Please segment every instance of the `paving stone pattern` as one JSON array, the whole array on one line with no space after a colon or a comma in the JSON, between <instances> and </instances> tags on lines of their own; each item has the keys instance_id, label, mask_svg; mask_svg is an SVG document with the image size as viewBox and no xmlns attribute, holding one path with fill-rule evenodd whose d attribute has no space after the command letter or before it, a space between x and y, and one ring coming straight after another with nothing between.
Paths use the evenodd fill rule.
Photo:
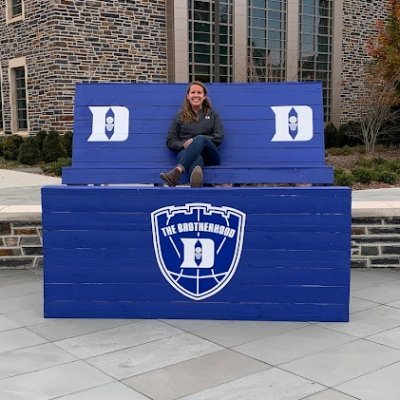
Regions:
<instances>
[{"instance_id":1,"label":"paving stone pattern","mask_svg":"<svg viewBox=\"0 0 400 400\"><path fill-rule=\"evenodd\" d=\"M0 270L0 400L219 400L399 400L400 391L400 269L352 269L351 274L351 294L350 323L243 321L100 319L43 319L43 279L41 271L12 271Z\"/></svg>"}]
</instances>

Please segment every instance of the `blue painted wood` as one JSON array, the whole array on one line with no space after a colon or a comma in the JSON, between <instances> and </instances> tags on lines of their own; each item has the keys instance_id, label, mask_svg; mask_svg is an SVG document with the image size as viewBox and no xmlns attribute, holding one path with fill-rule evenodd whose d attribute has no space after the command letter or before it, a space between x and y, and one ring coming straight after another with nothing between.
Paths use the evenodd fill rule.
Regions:
<instances>
[{"instance_id":1,"label":"blue painted wood","mask_svg":"<svg viewBox=\"0 0 400 400\"><path fill-rule=\"evenodd\" d=\"M172 189L143 187L44 187L43 194L44 259L45 265L45 315L49 317L215 318L234 319L346 321L348 317L350 240L350 189L329 187L287 188L206 188L197 191L185 187ZM228 205L244 212L247 218L240 262L233 278L219 293L201 301L191 300L179 293L166 281L159 268L154 250L151 231L150 212L168 205L181 205L192 202L209 203L215 206Z\"/></svg>"},{"instance_id":2,"label":"blue painted wood","mask_svg":"<svg viewBox=\"0 0 400 400\"><path fill-rule=\"evenodd\" d=\"M206 168L205 181L209 183L333 183L333 169L324 165L324 130L321 82L308 83L246 84L209 84L209 94L224 123L226 135L221 147L222 165ZM109 183L160 183L159 172L175 164L175 154L165 147L166 136L170 123L181 105L186 88L186 84L77 84L75 104L72 168L63 169L63 182L68 184ZM275 134L275 115L271 107L278 106L305 106L311 107L313 114L313 136L311 140L282 142L271 140ZM89 107L120 106L129 109L129 135L123 142L88 142L92 129L92 113Z\"/></svg>"},{"instance_id":3,"label":"blue painted wood","mask_svg":"<svg viewBox=\"0 0 400 400\"><path fill-rule=\"evenodd\" d=\"M145 282L147 283L115 283L77 284L45 284L45 296L48 301L60 301L73 299L77 301L121 301L173 302L180 302L183 296L170 285ZM316 304L320 303L331 304L337 304L348 295L348 287L344 286L300 285L284 285L280 286L264 285L252 285L248 284L236 285L232 282L221 291L213 296L211 303L227 302L232 303L295 303Z\"/></svg>"},{"instance_id":4,"label":"blue painted wood","mask_svg":"<svg viewBox=\"0 0 400 400\"><path fill-rule=\"evenodd\" d=\"M223 184L227 182L244 183L242 184L255 183L263 184L267 181L270 183L306 183L319 184L333 181L333 167L315 167L309 166L293 168L289 166L285 167L272 167L267 169L256 165L248 169L248 164L244 164L233 167L208 167L204 169L205 182L211 184ZM113 168L99 168L95 167L85 168L80 167L70 168L63 168L63 183L87 184L89 180L92 184L119 184L132 183L132 177L141 176L140 182L144 184L160 184L159 177L160 169L165 170L169 170L170 166L160 164L158 168L143 166L140 168L125 168L125 166L117 165ZM187 183L187 179L184 175L180 181L182 184Z\"/></svg>"},{"instance_id":5,"label":"blue painted wood","mask_svg":"<svg viewBox=\"0 0 400 400\"><path fill-rule=\"evenodd\" d=\"M59 248L72 249L77 247L84 248L96 248L100 249L106 247L113 249L140 248L152 248L153 239L151 231L66 231L51 231L51 235L47 236L47 244L52 247ZM341 232L334 233L325 232L320 228L315 232L273 232L253 231L247 230L246 239L259 248L265 246L279 250L286 250L290 249L307 251L308 250L316 249L320 251L325 251L335 247L341 247L344 243L347 237Z\"/></svg>"},{"instance_id":6,"label":"blue painted wood","mask_svg":"<svg viewBox=\"0 0 400 400\"><path fill-rule=\"evenodd\" d=\"M49 230L56 230L62 227L67 230L71 229L86 230L118 230L122 229L131 230L146 230L149 228L148 224L149 216L145 214L111 212L99 214L90 211L84 212L76 212L73 221L69 213L59 212L50 213L43 215L43 220ZM246 224L249 230L261 229L265 231L269 231L284 230L289 232L306 231L313 229L317 226L322 223L327 227L335 228L335 232L347 232L346 221L346 216L342 214L331 214L323 215L315 214L311 215L295 214L291 213L286 215L260 214L252 214L247 217ZM283 220L284 226L280 225Z\"/></svg>"},{"instance_id":7,"label":"blue painted wood","mask_svg":"<svg viewBox=\"0 0 400 400\"><path fill-rule=\"evenodd\" d=\"M137 147L134 152L129 148L123 148L119 149L118 153L111 152L106 148L93 148L89 149L81 148L76 149L74 154L77 159L85 160L79 165L91 165L99 163L129 167L133 156L135 157L135 162L140 166L146 165L154 167L154 163L166 164L166 160L170 160L166 156L164 147L152 147L151 160L149 159L150 155L147 147ZM292 166L295 164L305 167L319 166L320 162L320 155L310 150L309 156L304 160L304 148L290 149L291 159L284 159L288 152L287 148L266 149L255 145L246 149L252 153L252 159L255 167L258 163L261 167L266 161L282 167L286 165ZM249 159L249 155L239 149L232 149L229 150L230 156L229 160L224 161L222 166L234 166L238 164L244 165ZM222 155L229 152L222 150Z\"/></svg>"},{"instance_id":8,"label":"blue painted wood","mask_svg":"<svg viewBox=\"0 0 400 400\"><path fill-rule=\"evenodd\" d=\"M106 248L108 249L79 248L75 249L55 248L51 248L46 245L44 250L46 259L48 262L46 270L48 271L54 268L62 267L71 268L76 267L81 270L94 265L94 268L108 267L110 264L111 259L114 267L132 267L137 268L154 266L156 262L154 252L141 252L140 257L137 257L138 248L127 248L123 250ZM289 252L285 250L265 249L243 249L241 268L261 268L265 269L269 268L274 269L286 268L331 269L344 269L346 274L348 274L348 265L342 261L348 257L347 251L332 249L327 251L309 250L311 251L293 250ZM260 263L260 260L269 260L265 262ZM129 268L127 268L127 273L129 273Z\"/></svg>"},{"instance_id":9,"label":"blue painted wood","mask_svg":"<svg viewBox=\"0 0 400 400\"><path fill-rule=\"evenodd\" d=\"M349 311L350 221L350 189L334 187L269 188L263 187L205 187L196 191L186 187L169 188L136 186L110 187L69 186L65 187L46 187L42 189L45 280L45 317L178 318L329 321L348 321ZM204 168L205 181L212 184L227 183L333 183L333 169L324 164L324 130L321 83L288 83L284 84L208 84L213 103L223 119L226 136L221 148L222 165ZM73 166L63 170L63 182L68 184L159 183L159 172L175 164L175 154L165 148L166 134L171 121L181 104L186 84L82 84L77 86L73 144ZM246 215L242 252L232 279L220 291L202 300L193 300L174 288L160 270L160 256L153 238L150 214L164 207L185 205L189 203L206 203L216 207L231 206ZM272 140L275 133L275 115L271 106L310 106L313 114L313 135L311 140L278 142ZM129 110L129 136L122 142L88 142L92 127L92 113L89 106L122 106ZM191 272L182 270L178 278L194 288ZM217 252L226 250L220 242ZM218 274L208 280L218 280ZM207 283L198 281L199 287Z\"/></svg>"},{"instance_id":10,"label":"blue painted wood","mask_svg":"<svg viewBox=\"0 0 400 400\"><path fill-rule=\"evenodd\" d=\"M163 319L194 319L214 319L227 320L238 319L242 320L297 321L319 321L323 322L340 321L348 321L349 317L348 305L344 304L325 304L255 303L250 308L248 303L220 303L211 307L206 303L173 302L169 303L165 302L107 302L101 301L97 302L59 301L45 302L44 309L45 317L64 318L151 318L156 315Z\"/></svg>"},{"instance_id":11,"label":"blue painted wood","mask_svg":"<svg viewBox=\"0 0 400 400\"><path fill-rule=\"evenodd\" d=\"M266 213L266 209L277 214L315 214L319 213L332 214L336 213L343 214L346 207L350 205L350 189L343 187L312 187L258 188L254 187L244 188L203 188L199 190L194 190L186 187L174 188L130 187L109 187L105 188L99 187L91 187L47 186L42 189L43 199L43 204L48 212L79 212L83 211L90 212L124 212L149 213L161 206L182 202L183 197L187 203L200 202L210 202L216 205L225 205L229 198L231 208L245 208L250 213ZM136 202L132 209L132 200L137 195L141 202ZM260 208L260 204L266 207Z\"/></svg>"},{"instance_id":12,"label":"blue painted wood","mask_svg":"<svg viewBox=\"0 0 400 400\"><path fill-rule=\"evenodd\" d=\"M99 265L98 263L94 266L95 260L89 260L83 265L75 266L67 260L63 262L68 266L56 267L53 266L47 269L45 283L50 284L55 283L60 284L64 283L75 284L86 284L93 281L95 275L97 284L146 284L150 283L163 284L165 279L160 273L156 265L155 260L145 266L141 266L136 263L135 259L129 261L125 259L127 265L121 265L122 263L114 261L111 269L108 265ZM349 280L347 270L336 268L308 268L304 267L300 268L288 267L272 267L270 263L266 267L251 267L249 268L245 265L241 265L240 269L246 269L245 274L237 274L232 279L233 284L284 286L287 285L316 285L329 287L332 286L348 286ZM105 261L109 264L109 259Z\"/></svg>"}]
</instances>

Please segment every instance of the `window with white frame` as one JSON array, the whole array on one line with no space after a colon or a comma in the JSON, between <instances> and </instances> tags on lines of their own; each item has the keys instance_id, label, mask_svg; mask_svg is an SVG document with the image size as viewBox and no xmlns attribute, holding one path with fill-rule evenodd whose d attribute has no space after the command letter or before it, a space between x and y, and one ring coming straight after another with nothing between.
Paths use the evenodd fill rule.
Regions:
<instances>
[{"instance_id":1,"label":"window with white frame","mask_svg":"<svg viewBox=\"0 0 400 400\"><path fill-rule=\"evenodd\" d=\"M10 84L11 92L10 90L11 110L11 125L13 133L22 132L20 133L28 132L28 104L27 97L26 74L26 66L25 57L20 57L22 58L10 60L9 69L10 67Z\"/></svg>"},{"instance_id":2,"label":"window with white frame","mask_svg":"<svg viewBox=\"0 0 400 400\"><path fill-rule=\"evenodd\" d=\"M7 22L12 22L17 21L23 19L24 13L24 7L23 0L6 0L6 6Z\"/></svg>"}]
</instances>

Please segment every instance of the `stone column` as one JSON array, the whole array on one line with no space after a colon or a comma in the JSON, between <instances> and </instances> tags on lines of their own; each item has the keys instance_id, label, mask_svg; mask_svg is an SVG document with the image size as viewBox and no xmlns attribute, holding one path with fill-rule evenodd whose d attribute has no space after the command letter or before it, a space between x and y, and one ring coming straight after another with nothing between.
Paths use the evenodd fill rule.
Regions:
<instances>
[{"instance_id":1,"label":"stone column","mask_svg":"<svg viewBox=\"0 0 400 400\"><path fill-rule=\"evenodd\" d=\"M286 81L298 81L298 69L299 47L299 0L291 0L287 2L287 56Z\"/></svg>"}]
</instances>

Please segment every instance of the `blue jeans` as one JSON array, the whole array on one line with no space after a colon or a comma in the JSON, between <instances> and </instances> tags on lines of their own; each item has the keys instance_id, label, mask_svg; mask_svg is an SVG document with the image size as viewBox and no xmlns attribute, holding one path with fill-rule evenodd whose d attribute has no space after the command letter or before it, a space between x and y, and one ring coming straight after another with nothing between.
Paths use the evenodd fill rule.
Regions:
<instances>
[{"instance_id":1,"label":"blue jeans","mask_svg":"<svg viewBox=\"0 0 400 400\"><path fill-rule=\"evenodd\" d=\"M199 135L194 137L192 142L187 148L180 151L177 155L177 163L183 166L190 177L193 170L196 166L204 167L202 166L206 165L220 165L220 154L218 149L216 145L207 137L203 135Z\"/></svg>"}]
</instances>

